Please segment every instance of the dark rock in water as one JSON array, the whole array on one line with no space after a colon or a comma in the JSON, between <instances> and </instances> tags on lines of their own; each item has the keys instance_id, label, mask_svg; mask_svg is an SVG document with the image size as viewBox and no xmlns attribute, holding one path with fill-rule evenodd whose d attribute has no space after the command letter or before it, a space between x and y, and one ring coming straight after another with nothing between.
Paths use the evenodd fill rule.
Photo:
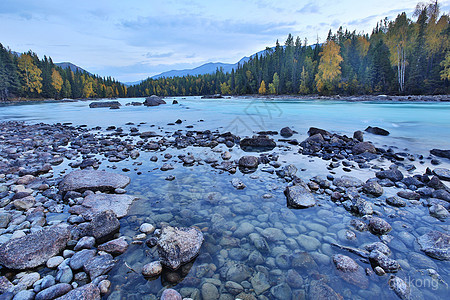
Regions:
<instances>
[{"instance_id":1,"label":"dark rock in water","mask_svg":"<svg viewBox=\"0 0 450 300\"><path fill-rule=\"evenodd\" d=\"M377 197L381 196L383 194L383 190L382 186L375 181L367 181L363 186L363 191L367 194Z\"/></svg>"},{"instance_id":2,"label":"dark rock in water","mask_svg":"<svg viewBox=\"0 0 450 300\"><path fill-rule=\"evenodd\" d=\"M91 280L92 280L97 277L107 273L109 271L114 267L115 263L114 259L113 258L110 254L105 254L103 255L99 255L92 258L85 262L84 267L84 271L90 276Z\"/></svg>"},{"instance_id":3,"label":"dark rock in water","mask_svg":"<svg viewBox=\"0 0 450 300\"><path fill-rule=\"evenodd\" d=\"M261 136L255 136L251 138L245 138L240 141L240 148L247 152L252 152L252 151L256 152L261 151L269 151L275 148L276 144L274 140L266 136L265 136L259 135Z\"/></svg>"},{"instance_id":4,"label":"dark rock in water","mask_svg":"<svg viewBox=\"0 0 450 300\"><path fill-rule=\"evenodd\" d=\"M63 193L70 191L83 192L87 190L100 191L114 191L115 189L122 188L126 187L130 182L130 178L126 176L118 174L103 171L89 170L77 170L70 173L63 178L59 185L59 190Z\"/></svg>"},{"instance_id":5,"label":"dark rock in water","mask_svg":"<svg viewBox=\"0 0 450 300\"><path fill-rule=\"evenodd\" d=\"M306 208L314 206L316 203L316 201L313 195L310 191L308 187L305 185L296 185L292 186L287 186L284 192L286 196L288 206L295 208Z\"/></svg>"},{"instance_id":6,"label":"dark rock in water","mask_svg":"<svg viewBox=\"0 0 450 300\"><path fill-rule=\"evenodd\" d=\"M55 299L57 300L100 300L100 291L98 287L92 283L90 283L77 288L58 298Z\"/></svg>"},{"instance_id":7,"label":"dark rock in water","mask_svg":"<svg viewBox=\"0 0 450 300\"><path fill-rule=\"evenodd\" d=\"M177 119L175 122L175 124L182 124L182 120L181 119Z\"/></svg>"},{"instance_id":8,"label":"dark rock in water","mask_svg":"<svg viewBox=\"0 0 450 300\"><path fill-rule=\"evenodd\" d=\"M147 132L142 132L140 135L139 134L140 138L144 139L146 138L155 137L159 135L155 132L153 131L145 131Z\"/></svg>"},{"instance_id":9,"label":"dark rock in water","mask_svg":"<svg viewBox=\"0 0 450 300\"><path fill-rule=\"evenodd\" d=\"M174 270L178 269L181 265L190 261L197 256L204 239L201 231L195 227L179 227L163 226L161 233L158 239L158 251L161 263L167 267Z\"/></svg>"},{"instance_id":10,"label":"dark rock in water","mask_svg":"<svg viewBox=\"0 0 450 300\"><path fill-rule=\"evenodd\" d=\"M43 300L54 299L63 295L67 293L71 290L72 290L72 286L70 284L64 283L59 283L41 291L36 295L35 300Z\"/></svg>"},{"instance_id":11,"label":"dark rock in water","mask_svg":"<svg viewBox=\"0 0 450 300\"><path fill-rule=\"evenodd\" d=\"M81 203L81 205L77 205L70 208L69 212L80 214L84 217L88 219L92 219L92 216L99 212L103 212L108 210L112 210L116 215L119 218L126 216L129 208L133 201L138 198L132 196L126 195L119 195L99 193L100 194L92 194L87 196Z\"/></svg>"},{"instance_id":12,"label":"dark rock in water","mask_svg":"<svg viewBox=\"0 0 450 300\"><path fill-rule=\"evenodd\" d=\"M343 298L341 295L336 292L329 286L326 283L321 280L314 280L310 282L309 293L309 299L326 300L342 300Z\"/></svg>"},{"instance_id":13,"label":"dark rock in water","mask_svg":"<svg viewBox=\"0 0 450 300\"><path fill-rule=\"evenodd\" d=\"M142 103L146 106L158 106L162 104L166 104L166 103L162 98L155 95L153 95L151 96L146 98L144 102Z\"/></svg>"},{"instance_id":14,"label":"dark rock in water","mask_svg":"<svg viewBox=\"0 0 450 300\"><path fill-rule=\"evenodd\" d=\"M364 140L363 132L358 130L359 131L355 131L353 135L353 138L358 141L361 142L365 141Z\"/></svg>"},{"instance_id":15,"label":"dark rock in water","mask_svg":"<svg viewBox=\"0 0 450 300\"><path fill-rule=\"evenodd\" d=\"M215 94L213 95L205 95L200 98L202 99L223 99L224 97L220 94Z\"/></svg>"},{"instance_id":16,"label":"dark rock in water","mask_svg":"<svg viewBox=\"0 0 450 300\"><path fill-rule=\"evenodd\" d=\"M288 127L285 127L280 130L280 135L287 138L287 137L291 137L294 133L293 130Z\"/></svg>"},{"instance_id":17,"label":"dark rock in water","mask_svg":"<svg viewBox=\"0 0 450 300\"><path fill-rule=\"evenodd\" d=\"M440 180L437 176L433 176L429 182L426 184L431 188L432 188L436 190L444 189L445 190L447 189L446 185L440 181Z\"/></svg>"},{"instance_id":18,"label":"dark rock in water","mask_svg":"<svg viewBox=\"0 0 450 300\"><path fill-rule=\"evenodd\" d=\"M239 165L239 167L253 169L257 168L259 163L258 160L258 158L254 156L244 156L240 158L238 163Z\"/></svg>"},{"instance_id":19,"label":"dark rock in water","mask_svg":"<svg viewBox=\"0 0 450 300\"><path fill-rule=\"evenodd\" d=\"M402 279L396 276L392 275L389 280L388 283L390 288L396 293L399 298L403 300L407 300L411 299L411 290L409 285Z\"/></svg>"},{"instance_id":20,"label":"dark rock in water","mask_svg":"<svg viewBox=\"0 0 450 300\"><path fill-rule=\"evenodd\" d=\"M371 217L369 221L368 227L371 233L378 235L383 235L391 231L392 229L391 225L389 223L382 219L378 217Z\"/></svg>"},{"instance_id":21,"label":"dark rock in water","mask_svg":"<svg viewBox=\"0 0 450 300\"><path fill-rule=\"evenodd\" d=\"M89 107L92 108L102 108L107 107L111 108L114 107L118 107L122 105L117 101L103 101L101 102L94 102L90 103Z\"/></svg>"},{"instance_id":22,"label":"dark rock in water","mask_svg":"<svg viewBox=\"0 0 450 300\"><path fill-rule=\"evenodd\" d=\"M309 136L312 136L317 134L321 134L323 136L331 136L331 133L323 129L312 127L310 127L307 133L308 133Z\"/></svg>"},{"instance_id":23,"label":"dark rock in water","mask_svg":"<svg viewBox=\"0 0 450 300\"><path fill-rule=\"evenodd\" d=\"M369 281L367 276L365 274L364 269L360 266L351 258L347 256L338 254L333 256L333 261L338 271L339 276L346 281L363 289L367 289L369 285Z\"/></svg>"},{"instance_id":24,"label":"dark rock in water","mask_svg":"<svg viewBox=\"0 0 450 300\"><path fill-rule=\"evenodd\" d=\"M353 153L357 155L367 152L375 154L377 153L376 148L369 142L360 142L353 146L352 151Z\"/></svg>"},{"instance_id":25,"label":"dark rock in water","mask_svg":"<svg viewBox=\"0 0 450 300\"><path fill-rule=\"evenodd\" d=\"M392 206L397 207L404 207L406 206L406 202L404 200L398 199L400 198L393 196L395 197L389 197L386 199L386 203Z\"/></svg>"},{"instance_id":26,"label":"dark rock in water","mask_svg":"<svg viewBox=\"0 0 450 300\"><path fill-rule=\"evenodd\" d=\"M178 101L177 100L173 100L172 105L177 104L178 104Z\"/></svg>"},{"instance_id":27,"label":"dark rock in water","mask_svg":"<svg viewBox=\"0 0 450 300\"><path fill-rule=\"evenodd\" d=\"M442 190L436 190L432 192L432 197L443 200L449 202L450 202L450 193L446 190L440 189Z\"/></svg>"},{"instance_id":28,"label":"dark rock in water","mask_svg":"<svg viewBox=\"0 0 450 300\"><path fill-rule=\"evenodd\" d=\"M431 231L417 238L417 241L421 247L421 250L431 257L436 259L443 260L450 260L450 236L449 234L437 231Z\"/></svg>"},{"instance_id":29,"label":"dark rock in water","mask_svg":"<svg viewBox=\"0 0 450 300\"><path fill-rule=\"evenodd\" d=\"M92 221L88 223L83 223L77 226L76 230L80 237L87 236L91 236L95 237L97 241L101 240L104 238L109 236L118 230L120 226L120 224L114 212L109 210L97 214L93 216Z\"/></svg>"},{"instance_id":30,"label":"dark rock in water","mask_svg":"<svg viewBox=\"0 0 450 300\"><path fill-rule=\"evenodd\" d=\"M403 191L400 191L396 194L400 197L409 200L420 200L420 194L417 193L413 191L401 190Z\"/></svg>"},{"instance_id":31,"label":"dark rock in water","mask_svg":"<svg viewBox=\"0 0 450 300\"><path fill-rule=\"evenodd\" d=\"M433 149L429 152L432 154L439 157L446 158L450 159L450 150Z\"/></svg>"},{"instance_id":32,"label":"dark rock in water","mask_svg":"<svg viewBox=\"0 0 450 300\"><path fill-rule=\"evenodd\" d=\"M378 127L374 127L368 126L365 130L365 131L376 135L380 135L385 136L389 135L389 131L386 130Z\"/></svg>"},{"instance_id":33,"label":"dark rock in water","mask_svg":"<svg viewBox=\"0 0 450 300\"><path fill-rule=\"evenodd\" d=\"M376 177L380 179L388 179L394 182L401 181L404 177L402 173L397 169L388 169L390 170L385 170L378 172L376 172Z\"/></svg>"},{"instance_id":34,"label":"dark rock in water","mask_svg":"<svg viewBox=\"0 0 450 300\"><path fill-rule=\"evenodd\" d=\"M443 168L437 168L433 170L433 174L435 174L439 179L447 181L450 181L450 170Z\"/></svg>"},{"instance_id":35,"label":"dark rock in water","mask_svg":"<svg viewBox=\"0 0 450 300\"><path fill-rule=\"evenodd\" d=\"M378 250L374 250L370 252L369 259L374 268L377 266L381 267L385 272L389 272L392 273L396 272L400 269L400 265L397 261L390 258L385 254Z\"/></svg>"},{"instance_id":36,"label":"dark rock in water","mask_svg":"<svg viewBox=\"0 0 450 300\"><path fill-rule=\"evenodd\" d=\"M45 228L41 230L19 238L11 240L0 245L0 264L7 268L19 270L33 268L41 265L47 262L48 259L54 256L63 250L71 236L68 226L62 225L63 224Z\"/></svg>"}]
</instances>

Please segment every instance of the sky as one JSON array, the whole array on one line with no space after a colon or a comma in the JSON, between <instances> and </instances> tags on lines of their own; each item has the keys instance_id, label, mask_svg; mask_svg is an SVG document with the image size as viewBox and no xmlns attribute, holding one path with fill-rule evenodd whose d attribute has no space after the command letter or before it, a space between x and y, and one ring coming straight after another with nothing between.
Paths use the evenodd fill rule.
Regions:
<instances>
[{"instance_id":1,"label":"sky","mask_svg":"<svg viewBox=\"0 0 450 300\"><path fill-rule=\"evenodd\" d=\"M41 58L45 55L50 56L54 62L71 62L92 73L102 76L111 76L123 82L134 82L169 70L192 68L210 62L236 63L242 58L274 45L278 38L282 45L290 32L311 44L324 41L330 28L334 33L341 25L351 31L370 33L378 21L386 17L393 19L403 11L411 17L418 0L314 0L248 0L244 1L232 0L163 0L75 0L0 0L0 43L14 51L25 52L31 49ZM450 9L450 0L440 1L442 12L448 13Z\"/></svg>"}]
</instances>

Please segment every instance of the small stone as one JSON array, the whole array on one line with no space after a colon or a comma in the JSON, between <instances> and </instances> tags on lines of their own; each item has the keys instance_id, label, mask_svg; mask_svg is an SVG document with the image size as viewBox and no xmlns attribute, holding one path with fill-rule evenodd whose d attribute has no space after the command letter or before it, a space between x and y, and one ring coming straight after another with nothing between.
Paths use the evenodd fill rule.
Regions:
<instances>
[{"instance_id":1,"label":"small stone","mask_svg":"<svg viewBox=\"0 0 450 300\"><path fill-rule=\"evenodd\" d=\"M237 178L233 178L231 181L233 187L239 190L244 189L246 186L241 180Z\"/></svg>"},{"instance_id":2,"label":"small stone","mask_svg":"<svg viewBox=\"0 0 450 300\"><path fill-rule=\"evenodd\" d=\"M111 284L112 283L108 280L104 280L100 281L100 282L98 286L99 289L101 294L107 294L109 291Z\"/></svg>"},{"instance_id":3,"label":"small stone","mask_svg":"<svg viewBox=\"0 0 450 300\"><path fill-rule=\"evenodd\" d=\"M161 296L161 300L182 300L182 297L176 290L172 289L169 288L169 289L164 290Z\"/></svg>"},{"instance_id":4,"label":"small stone","mask_svg":"<svg viewBox=\"0 0 450 300\"><path fill-rule=\"evenodd\" d=\"M126 251L128 247L128 243L126 241L123 237L120 237L120 238L112 240L98 246L98 250L103 251L104 251L113 255L117 255L122 254Z\"/></svg>"},{"instance_id":5,"label":"small stone","mask_svg":"<svg viewBox=\"0 0 450 300\"><path fill-rule=\"evenodd\" d=\"M41 291L37 294L35 300L41 300L54 299L67 293L71 290L72 290L72 286L70 284L64 283L60 283L55 285Z\"/></svg>"},{"instance_id":6,"label":"small stone","mask_svg":"<svg viewBox=\"0 0 450 300\"><path fill-rule=\"evenodd\" d=\"M77 243L74 248L75 251L78 251L84 249L90 249L94 247L95 243L95 238L91 236L84 236L86 237L82 237Z\"/></svg>"},{"instance_id":7,"label":"small stone","mask_svg":"<svg viewBox=\"0 0 450 300\"><path fill-rule=\"evenodd\" d=\"M139 229L142 233L149 234L153 233L155 229L155 227L151 224L147 223L143 223L140 227Z\"/></svg>"},{"instance_id":8,"label":"small stone","mask_svg":"<svg viewBox=\"0 0 450 300\"><path fill-rule=\"evenodd\" d=\"M143 266L142 270L142 274L147 277L153 277L158 276L161 274L162 270L162 266L160 262L159 261L155 261L153 262L152 262Z\"/></svg>"},{"instance_id":9,"label":"small stone","mask_svg":"<svg viewBox=\"0 0 450 300\"><path fill-rule=\"evenodd\" d=\"M201 292L203 299L209 299L214 300L219 298L219 294L218 290L216 286L210 283L204 283L202 286Z\"/></svg>"},{"instance_id":10,"label":"small stone","mask_svg":"<svg viewBox=\"0 0 450 300\"><path fill-rule=\"evenodd\" d=\"M48 268L53 269L59 266L64 260L64 258L60 256L55 256L51 258L47 261L47 264L46 264Z\"/></svg>"}]
</instances>

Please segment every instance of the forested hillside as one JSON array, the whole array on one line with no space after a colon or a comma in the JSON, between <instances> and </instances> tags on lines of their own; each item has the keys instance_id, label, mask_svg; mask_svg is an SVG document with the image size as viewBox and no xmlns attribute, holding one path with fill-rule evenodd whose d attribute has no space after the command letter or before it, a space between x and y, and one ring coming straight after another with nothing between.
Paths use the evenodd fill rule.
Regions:
<instances>
[{"instance_id":1,"label":"forested hillside","mask_svg":"<svg viewBox=\"0 0 450 300\"><path fill-rule=\"evenodd\" d=\"M328 94L449 94L450 63L449 38L450 34L449 15L440 13L438 2L427 4L417 4L413 20L409 19L405 13L399 14L395 20L383 20L379 22L370 35L356 32L350 32L341 28L335 33L330 32L325 42L309 46L306 41L289 35L282 48L277 40L275 49L268 48L262 55L257 55L230 73L225 73L220 69L213 74L168 78L148 79L137 85L128 88L128 96L146 96L154 94L163 96L182 95L227 94Z\"/></svg>"},{"instance_id":2,"label":"forested hillside","mask_svg":"<svg viewBox=\"0 0 450 300\"><path fill-rule=\"evenodd\" d=\"M77 71L75 73L68 68L63 69L52 62L52 59L45 56L41 61L36 54L31 52L20 54L15 53L10 50L5 48L0 43L0 100L5 100L13 98L30 98L28 99L52 98L56 99L67 98L114 97L125 97L127 93L126 87L119 82L109 77L103 78L84 72Z\"/></svg>"}]
</instances>

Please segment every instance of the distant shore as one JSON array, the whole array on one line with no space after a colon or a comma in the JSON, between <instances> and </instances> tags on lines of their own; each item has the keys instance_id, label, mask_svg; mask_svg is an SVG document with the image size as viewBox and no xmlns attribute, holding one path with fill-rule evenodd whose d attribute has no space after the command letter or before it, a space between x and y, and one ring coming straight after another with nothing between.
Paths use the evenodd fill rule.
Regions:
<instances>
[{"instance_id":1,"label":"distant shore","mask_svg":"<svg viewBox=\"0 0 450 300\"><path fill-rule=\"evenodd\" d=\"M450 95L404 95L400 96L396 95L354 95L350 96L332 95L326 96L314 94L310 95L290 95L286 94L280 95L268 95L251 94L247 95L223 95L223 100L231 97L235 98L250 99L256 98L272 100L271 99L277 100L281 99L312 100L331 100L354 101L354 102L361 101L382 101L405 102L450 102ZM0 101L0 104L15 104L35 102L64 102L87 101L97 101L107 98L98 98L62 99L58 100L52 99L41 99L33 98L29 99L25 98L14 98L12 99ZM168 96L162 98L185 97L192 97L190 96ZM108 100L114 100L118 98L108 98ZM136 97L139 98L146 98L144 97Z\"/></svg>"}]
</instances>

